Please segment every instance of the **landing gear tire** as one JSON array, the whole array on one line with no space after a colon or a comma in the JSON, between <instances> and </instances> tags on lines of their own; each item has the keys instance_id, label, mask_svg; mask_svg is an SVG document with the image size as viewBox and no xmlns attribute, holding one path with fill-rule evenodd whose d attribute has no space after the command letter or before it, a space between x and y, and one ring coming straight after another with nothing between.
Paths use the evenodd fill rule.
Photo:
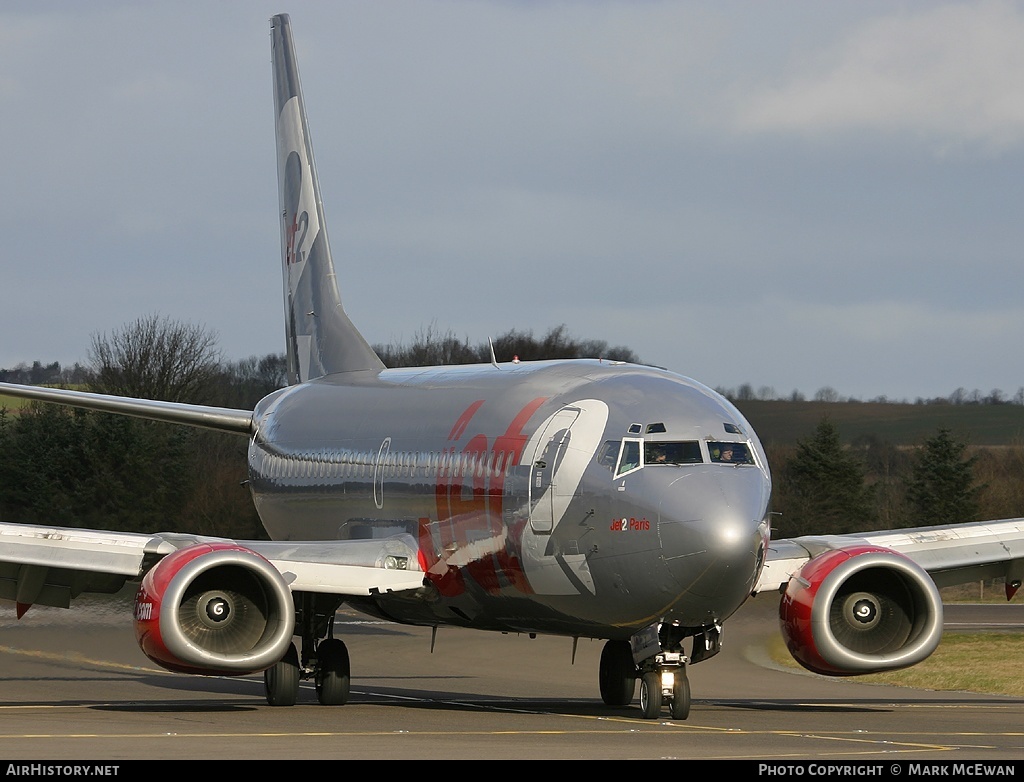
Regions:
<instances>
[{"instance_id":1,"label":"landing gear tire","mask_svg":"<svg viewBox=\"0 0 1024 782\"><path fill-rule=\"evenodd\" d=\"M265 693L268 704L272 706L293 706L297 701L299 689L300 673L298 655L294 642L280 661L264 671L264 677Z\"/></svg>"},{"instance_id":2,"label":"landing gear tire","mask_svg":"<svg viewBox=\"0 0 1024 782\"><path fill-rule=\"evenodd\" d=\"M657 719L660 715L663 703L663 697L661 687L661 674L655 670L644 674L640 683L640 708L644 719Z\"/></svg>"},{"instance_id":3,"label":"landing gear tire","mask_svg":"<svg viewBox=\"0 0 1024 782\"><path fill-rule=\"evenodd\" d=\"M317 663L314 677L317 696L321 705L344 705L349 700L350 686L350 662L347 648L341 640L330 638L321 642L317 648Z\"/></svg>"},{"instance_id":4,"label":"landing gear tire","mask_svg":"<svg viewBox=\"0 0 1024 782\"><path fill-rule=\"evenodd\" d=\"M683 720L687 719L690 709L691 699L690 686L684 669L681 669L675 673L673 688L673 692L672 701L670 705L670 715L673 720Z\"/></svg>"},{"instance_id":5,"label":"landing gear tire","mask_svg":"<svg viewBox=\"0 0 1024 782\"><path fill-rule=\"evenodd\" d=\"M609 706L625 706L632 702L634 696L637 672L629 642L625 641L610 640L606 642L602 652L599 670L599 685L603 702Z\"/></svg>"}]
</instances>

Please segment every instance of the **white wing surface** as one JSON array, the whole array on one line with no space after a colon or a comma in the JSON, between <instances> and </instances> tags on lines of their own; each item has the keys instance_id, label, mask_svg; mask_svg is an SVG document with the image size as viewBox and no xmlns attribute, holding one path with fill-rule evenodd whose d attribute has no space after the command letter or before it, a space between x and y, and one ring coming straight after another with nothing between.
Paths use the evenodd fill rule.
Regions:
<instances>
[{"instance_id":1,"label":"white wing surface","mask_svg":"<svg viewBox=\"0 0 1024 782\"><path fill-rule=\"evenodd\" d=\"M0 598L17 601L20 615L34 604L68 608L74 598L86 592L114 593L131 580L137 580L166 555L197 544L231 544L252 551L268 560L280 573L291 591L367 597L373 593L416 589L422 585L423 574L416 556L415 542L407 536L365 541L291 542L242 541L174 533L140 534L10 523L0 524Z\"/></svg>"},{"instance_id":2,"label":"white wing surface","mask_svg":"<svg viewBox=\"0 0 1024 782\"><path fill-rule=\"evenodd\" d=\"M903 555L924 569L940 587L1005 576L1009 597L1015 591L1024 575L1024 517L955 525L947 525L872 532L850 535L812 536L777 540L770 543L768 556L754 592L781 589L811 559L827 551L849 549L861 546L886 548Z\"/></svg>"}]
</instances>

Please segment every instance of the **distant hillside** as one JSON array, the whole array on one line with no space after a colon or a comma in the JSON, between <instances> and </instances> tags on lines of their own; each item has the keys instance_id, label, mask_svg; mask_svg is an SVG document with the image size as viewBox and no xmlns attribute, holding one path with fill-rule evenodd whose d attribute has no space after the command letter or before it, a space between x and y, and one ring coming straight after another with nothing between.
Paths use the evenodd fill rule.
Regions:
<instances>
[{"instance_id":1,"label":"distant hillside","mask_svg":"<svg viewBox=\"0 0 1024 782\"><path fill-rule=\"evenodd\" d=\"M942 428L949 428L957 438L975 446L1024 445L1024 404L908 404L904 403L788 401L741 401L734 403L747 418L766 446L787 446L811 435L823 416L827 415L838 426L844 442L851 443L862 437L872 436L895 445L919 445ZM27 400L0 396L0 406L14 413L27 404Z\"/></svg>"},{"instance_id":2,"label":"distant hillside","mask_svg":"<svg viewBox=\"0 0 1024 782\"><path fill-rule=\"evenodd\" d=\"M918 445L941 428L948 428L960 439L977 446L1018 445L1024 443L1024 405L1010 404L986 404L964 405L940 404L915 404L843 402L742 401L735 403L754 428L766 446L790 445L809 436L823 417L827 415L838 428L843 441L852 442L863 436L872 436L895 445Z\"/></svg>"}]
</instances>

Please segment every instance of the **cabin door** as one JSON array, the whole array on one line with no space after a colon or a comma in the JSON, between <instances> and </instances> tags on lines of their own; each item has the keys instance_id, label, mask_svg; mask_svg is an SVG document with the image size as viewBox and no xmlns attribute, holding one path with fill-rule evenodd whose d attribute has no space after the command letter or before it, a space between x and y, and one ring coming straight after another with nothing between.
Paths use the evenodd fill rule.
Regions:
<instances>
[{"instance_id":1,"label":"cabin door","mask_svg":"<svg viewBox=\"0 0 1024 782\"><path fill-rule=\"evenodd\" d=\"M564 463L571 438L571 429L582 411L576 407L565 407L555 413L547 422L537 441L537 445L531 464L531 477L529 487L531 528L535 533L549 534L559 519L578 484L578 479L568 488L569 497L563 497L559 489L559 469Z\"/></svg>"}]
</instances>

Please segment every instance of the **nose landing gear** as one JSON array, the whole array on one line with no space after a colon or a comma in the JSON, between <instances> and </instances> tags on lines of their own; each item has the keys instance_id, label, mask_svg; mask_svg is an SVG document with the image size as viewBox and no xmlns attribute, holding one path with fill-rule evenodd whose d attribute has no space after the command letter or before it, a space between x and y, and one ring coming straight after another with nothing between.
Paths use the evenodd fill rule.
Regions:
<instances>
[{"instance_id":1,"label":"nose landing gear","mask_svg":"<svg viewBox=\"0 0 1024 782\"><path fill-rule=\"evenodd\" d=\"M687 666L707 659L717 654L721 648L721 626L716 623L702 626L686 627L670 623L655 623L634 634L629 640L608 640L601 655L600 670L601 693L604 703L610 706L626 706L633 700L636 680L639 679L640 689L639 699L642 716L646 719L657 719L666 706L672 720L686 720L689 714L691 703L690 686L687 675ZM689 657L684 654L683 642L688 636L693 638L692 652Z\"/></svg>"},{"instance_id":2,"label":"nose landing gear","mask_svg":"<svg viewBox=\"0 0 1024 782\"><path fill-rule=\"evenodd\" d=\"M629 641L607 641L602 654L599 675L602 698L605 704L618 707L627 705L633 700L636 679L640 679L640 706L644 719L657 719L667 704L672 720L685 720L689 713L691 700L690 687L686 673L687 658L679 651L661 651L643 661L639 667L635 662Z\"/></svg>"},{"instance_id":3,"label":"nose landing gear","mask_svg":"<svg viewBox=\"0 0 1024 782\"><path fill-rule=\"evenodd\" d=\"M686 671L686 658L679 653L663 653L645 662L644 669L640 681L640 707L644 719L656 719L660 716L663 706L667 705L672 720L685 720L689 714L691 701L690 688Z\"/></svg>"}]
</instances>

